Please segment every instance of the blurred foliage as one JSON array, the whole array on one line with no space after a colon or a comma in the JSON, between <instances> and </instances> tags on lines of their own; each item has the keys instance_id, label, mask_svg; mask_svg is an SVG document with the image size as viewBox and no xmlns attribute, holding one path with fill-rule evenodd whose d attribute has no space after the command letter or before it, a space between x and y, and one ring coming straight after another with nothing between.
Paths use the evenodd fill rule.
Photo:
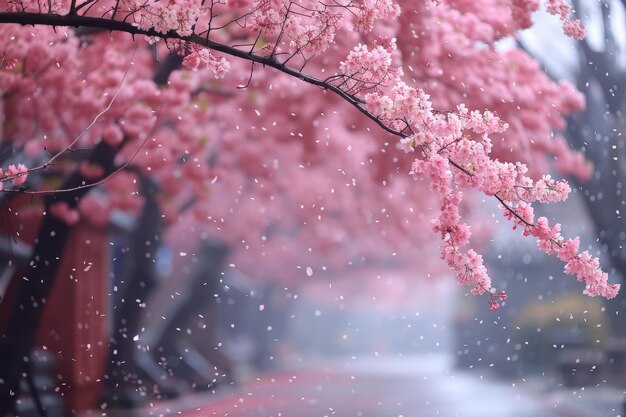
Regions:
<instances>
[{"instance_id":1,"label":"blurred foliage","mask_svg":"<svg viewBox=\"0 0 626 417\"><path fill-rule=\"evenodd\" d=\"M570 293L556 298L550 303L543 301L530 302L520 310L519 314L514 321L515 325L521 329L535 330L539 329L550 334L550 330L565 329L575 329L581 332L584 344L595 345L603 343L608 336L607 318L603 310L603 305L600 299L587 297L576 293Z\"/></svg>"},{"instance_id":2,"label":"blurred foliage","mask_svg":"<svg viewBox=\"0 0 626 417\"><path fill-rule=\"evenodd\" d=\"M601 349L610 335L608 327L608 320L601 300L575 293L571 293L555 298L550 304L544 301L534 301L526 304L514 320L514 324L519 331L520 357L526 366L527 370L544 370L555 363L559 353L565 349L572 348L588 348Z\"/></svg>"}]
</instances>

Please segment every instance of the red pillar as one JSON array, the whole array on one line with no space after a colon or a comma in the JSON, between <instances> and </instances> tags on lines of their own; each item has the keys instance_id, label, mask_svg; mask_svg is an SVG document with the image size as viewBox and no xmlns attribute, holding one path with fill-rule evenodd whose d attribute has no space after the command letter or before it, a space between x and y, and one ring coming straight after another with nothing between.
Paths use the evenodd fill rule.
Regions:
<instances>
[{"instance_id":1,"label":"red pillar","mask_svg":"<svg viewBox=\"0 0 626 417\"><path fill-rule=\"evenodd\" d=\"M56 367L54 376L55 384L62 396L68 413L75 413L98 407L106 361L109 330L109 287L108 283L110 259L106 231L80 222L73 229L62 259L55 285L46 303L43 317L38 330L38 346L43 347L55 357ZM1 208L10 214L0 220L0 232L28 244L32 243L37 234L43 213L40 202L26 196L18 196ZM18 270L5 294L6 298L0 305L0 331L8 319L11 309L14 286L21 275Z\"/></svg>"},{"instance_id":2,"label":"red pillar","mask_svg":"<svg viewBox=\"0 0 626 417\"><path fill-rule=\"evenodd\" d=\"M74 413L97 407L102 384L106 361L109 329L108 277L109 273L109 254L105 231L79 223L73 230L62 260L55 285L48 299L38 336L39 344L56 356L57 384L69 412Z\"/></svg>"}]
</instances>

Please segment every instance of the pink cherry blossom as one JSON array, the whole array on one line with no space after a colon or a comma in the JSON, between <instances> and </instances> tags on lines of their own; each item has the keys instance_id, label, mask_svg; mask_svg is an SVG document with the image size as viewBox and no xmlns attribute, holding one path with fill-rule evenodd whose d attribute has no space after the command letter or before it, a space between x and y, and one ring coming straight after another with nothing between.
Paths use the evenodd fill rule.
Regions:
<instances>
[{"instance_id":1,"label":"pink cherry blossom","mask_svg":"<svg viewBox=\"0 0 626 417\"><path fill-rule=\"evenodd\" d=\"M541 7L541 1L449 1L369 0L350 2L259 0L222 2L180 1L97 0L88 8L64 14L74 3L60 1L15 0L5 5L7 10L54 14L57 19L105 17L149 36L134 43L126 34L115 32L89 37L87 45L70 31L0 26L0 90L7 93L6 120L20 120L5 129L17 149L24 146L31 157L47 153L57 155L65 174L75 171L97 179L103 171L63 157L73 149L91 149L101 141L117 148L116 164L131 164L136 174L120 173L101 185L110 206L135 212L141 205L134 175L150 175L163 189L162 210L173 221L176 210L190 200L212 205L216 187L230 205L223 208L193 210L221 230L227 229L222 220L238 205L242 213L233 234L246 249L268 254L264 245L245 235L278 226L262 218L280 206L275 196L287 193L304 215L313 216L316 222L294 215L293 208L283 210L280 220L310 227L301 234L317 237L321 251L337 247L343 236L354 234L365 225L386 224L379 234L394 244L410 242L397 237L418 235L404 222L398 227L386 217L391 210L402 219L405 208L420 204L440 207L431 227L441 237L441 257L473 294L488 294L490 308L497 308L506 294L493 290L481 255L471 246L471 231L459 208L462 193L477 192L499 200L508 219L526 235L536 238L539 249L555 254L585 285L586 294L612 296L617 291L593 259L579 251L579 238L565 239L558 224L550 225L543 216L535 220L533 204L562 201L571 189L558 175L569 174L588 179L591 169L580 153L575 152L553 131L565 129L567 115L584 107L581 95L570 84L553 82L523 50L501 51L495 43L532 25L532 14ZM296 169L278 175L285 161L297 161L312 170L332 161L342 169L329 193ZM580 21L571 19L572 7L563 0L548 0L543 7L561 21L565 34L578 38L584 34ZM160 63L172 52L182 55L184 67L169 75L169 85L158 85L152 80ZM360 185L378 198L354 206L344 189ZM9 169L3 178L21 186L29 170L19 165ZM421 182L409 183L387 174L404 171ZM78 215L62 207L52 210L70 222ZM296 78L323 88L323 92L299 88ZM245 193L255 191L262 208L245 201ZM340 159L335 145L351 151L354 158ZM341 213L366 212L363 223ZM545 174L552 160L560 171L555 177ZM353 106L352 113L337 103L337 96ZM237 85L248 88L250 93L234 94ZM288 187L298 177L307 187ZM382 201L390 202L378 210L369 207ZM279 240L276 244L286 254L288 244ZM361 248L372 256L378 247ZM396 144L389 142L388 133L399 138ZM72 88L78 79L85 80L81 88ZM381 183L394 193L375 189ZM370 121L383 129L374 133ZM316 174L320 183L329 175Z\"/></svg>"}]
</instances>

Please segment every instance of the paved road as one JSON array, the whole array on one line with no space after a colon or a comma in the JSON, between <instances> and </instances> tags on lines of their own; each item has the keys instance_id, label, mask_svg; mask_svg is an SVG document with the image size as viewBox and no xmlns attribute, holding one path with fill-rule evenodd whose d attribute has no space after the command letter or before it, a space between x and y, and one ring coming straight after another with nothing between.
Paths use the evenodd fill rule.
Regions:
<instances>
[{"instance_id":1,"label":"paved road","mask_svg":"<svg viewBox=\"0 0 626 417\"><path fill-rule=\"evenodd\" d=\"M518 384L492 381L475 373L452 371L445 359L438 357L423 358L380 359L311 362L294 367L288 372L258 375L235 389L228 387L213 395L195 395L165 404L155 405L143 410L142 415L192 417L216 416L223 417L487 417L618 417L621 413L611 409L611 404L617 404L615 395L600 407L581 400L581 392L553 392L540 394L522 381Z\"/></svg>"}]
</instances>

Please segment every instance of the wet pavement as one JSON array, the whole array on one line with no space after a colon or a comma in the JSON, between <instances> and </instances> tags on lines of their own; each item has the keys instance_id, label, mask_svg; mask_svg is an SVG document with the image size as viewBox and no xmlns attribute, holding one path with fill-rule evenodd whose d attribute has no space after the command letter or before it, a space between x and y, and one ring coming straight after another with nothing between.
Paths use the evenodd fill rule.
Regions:
<instances>
[{"instance_id":1,"label":"wet pavement","mask_svg":"<svg viewBox=\"0 0 626 417\"><path fill-rule=\"evenodd\" d=\"M539 384L522 380L515 382L497 380L482 376L476 371L453 371L449 360L443 357L381 358L309 361L291 366L288 371L260 374L234 387L224 387L215 394L196 394L166 403L157 403L136 411L138 416L171 416L194 417L208 416L235 417L483 417L622 417L620 413L622 393L618 389L599 387L574 390L538 388ZM124 415L108 409L110 416Z\"/></svg>"}]
</instances>

